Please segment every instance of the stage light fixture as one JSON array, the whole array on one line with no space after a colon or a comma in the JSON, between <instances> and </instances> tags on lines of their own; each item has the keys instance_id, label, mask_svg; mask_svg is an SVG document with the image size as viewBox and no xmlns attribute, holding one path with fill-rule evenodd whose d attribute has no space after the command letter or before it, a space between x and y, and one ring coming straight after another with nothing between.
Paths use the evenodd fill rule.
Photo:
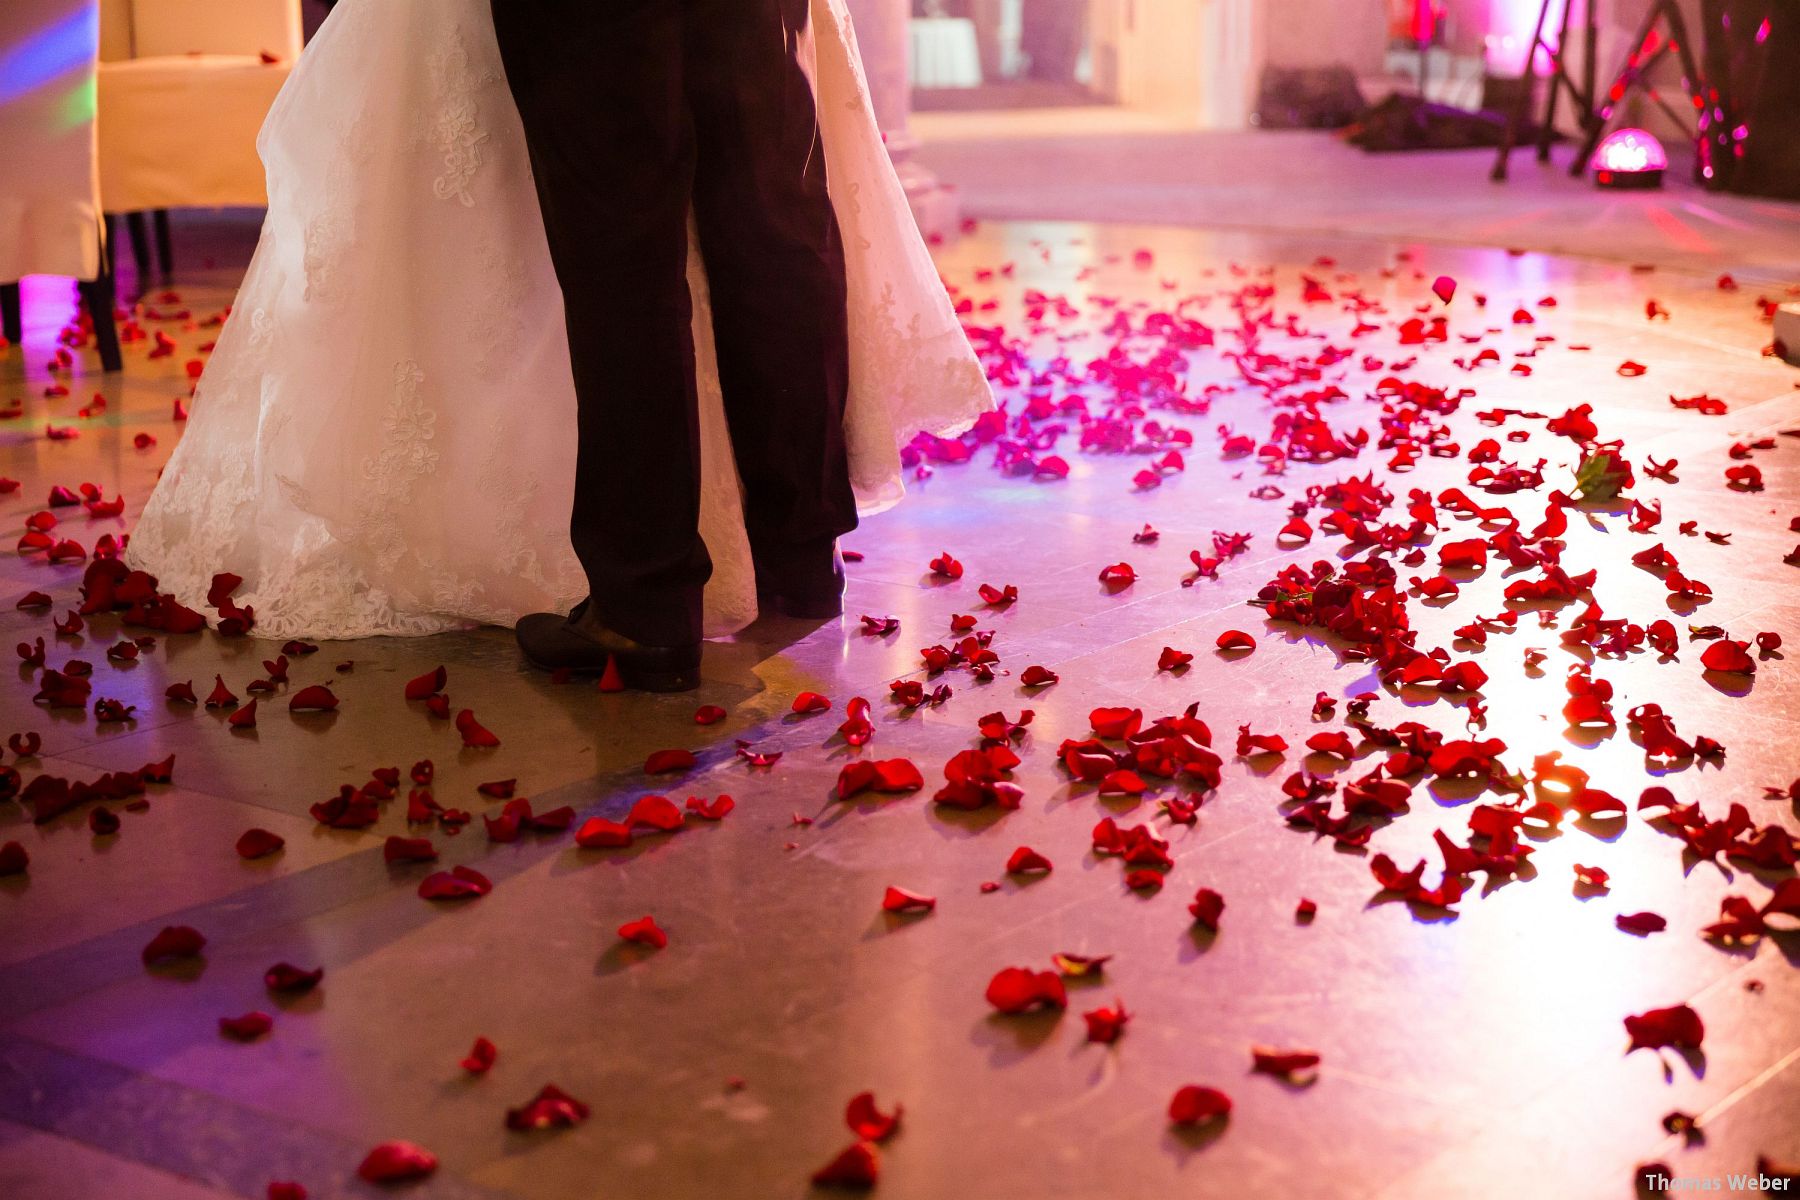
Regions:
<instances>
[{"instance_id":1,"label":"stage light fixture","mask_svg":"<svg viewBox=\"0 0 1800 1200\"><path fill-rule=\"evenodd\" d=\"M1622 128L1608 135L1599 144L1593 158L1594 180L1599 187L1626 189L1652 189L1661 187L1667 166L1667 156L1661 144L1648 131L1637 128Z\"/></svg>"}]
</instances>

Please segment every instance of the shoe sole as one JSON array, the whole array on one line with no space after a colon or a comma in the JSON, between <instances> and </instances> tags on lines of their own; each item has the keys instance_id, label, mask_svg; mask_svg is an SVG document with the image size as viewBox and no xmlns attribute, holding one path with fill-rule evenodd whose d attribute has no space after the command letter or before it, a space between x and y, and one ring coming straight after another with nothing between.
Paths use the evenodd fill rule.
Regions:
<instances>
[{"instance_id":1,"label":"shoe sole","mask_svg":"<svg viewBox=\"0 0 1800 1200\"><path fill-rule=\"evenodd\" d=\"M655 693L674 693L697 690L701 682L699 668L680 670L644 670L619 666L620 681L626 689ZM579 676L604 676L606 667L578 667L552 666L524 653L525 660L534 668L552 673L563 671Z\"/></svg>"},{"instance_id":2,"label":"shoe sole","mask_svg":"<svg viewBox=\"0 0 1800 1200\"><path fill-rule=\"evenodd\" d=\"M759 608L766 608L780 615L792 618L822 620L842 617L844 609L841 602L814 602L796 601L783 597L763 596L758 599Z\"/></svg>"}]
</instances>

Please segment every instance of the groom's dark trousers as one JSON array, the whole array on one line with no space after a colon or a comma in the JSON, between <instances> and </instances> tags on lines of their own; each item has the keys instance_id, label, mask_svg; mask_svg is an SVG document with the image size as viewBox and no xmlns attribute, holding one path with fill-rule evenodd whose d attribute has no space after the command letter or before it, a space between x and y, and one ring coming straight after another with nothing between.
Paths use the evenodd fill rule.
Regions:
<instances>
[{"instance_id":1,"label":"groom's dark trousers","mask_svg":"<svg viewBox=\"0 0 1800 1200\"><path fill-rule=\"evenodd\" d=\"M843 249L830 201L812 91L797 57L809 0L493 0L492 11L506 76L522 118L548 243L563 294L579 416L572 540L603 623L651 646L692 643L701 636L701 592L712 566L698 531L700 468L693 337L686 265L691 204L710 288L719 369L754 558L763 578L828 571L834 537L856 526L842 424L848 373Z\"/></svg>"}]
</instances>

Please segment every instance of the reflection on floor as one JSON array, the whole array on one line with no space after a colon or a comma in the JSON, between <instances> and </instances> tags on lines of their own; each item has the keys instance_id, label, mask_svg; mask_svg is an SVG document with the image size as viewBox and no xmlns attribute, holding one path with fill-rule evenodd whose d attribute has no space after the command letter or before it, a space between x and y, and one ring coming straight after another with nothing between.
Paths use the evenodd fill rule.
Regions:
<instances>
[{"instance_id":1,"label":"reflection on floor","mask_svg":"<svg viewBox=\"0 0 1800 1200\"><path fill-rule=\"evenodd\" d=\"M0 692L0 734L42 734L19 774L87 780L175 756L172 784L147 784L148 809L113 802L119 832L91 833L92 802L38 825L22 804L0 804L0 837L29 851L29 872L0 879L0 1196L262 1197L270 1180L297 1180L316 1198L372 1194L354 1172L374 1144L404 1138L442 1162L418 1197L799 1197L812 1172L852 1142L844 1105L864 1089L905 1116L881 1149L879 1195L910 1200L984 1196L1593 1197L1628 1195L1639 1163L1706 1178L1800 1157L1800 944L1782 932L1727 947L1699 936L1731 895L1764 907L1785 879L1783 833L1764 834L1757 861L1693 856L1637 797L1653 783L1717 821L1738 803L1755 826L1797 827L1794 798L1800 686L1787 650L1758 651L1756 633L1800 636L1791 521L1800 511L1800 374L1766 357L1755 287L1557 258L1324 238L1045 224L987 226L942 253L945 276L961 291L1021 426L985 430L969 461L934 446L907 502L858 530L846 619L818 626L771 619L710 650L702 691L682 698L608 694L523 671L505 631L327 646L293 662L291 688L327 681L343 702L335 717L290 715L277 699L252 735L164 694L171 682L248 684L280 648L254 639L168 636L130 665L105 654L127 629L103 614L77 639L50 628L73 603L82 568L23 554L0 563L0 637L92 663L95 693L136 707L123 724L33 704L33 667ZM52 488L90 482L128 502L123 521L60 507L56 535L84 543L126 531L180 433L170 411L230 289L231 258L222 251L142 317L179 347L162 359L135 345L122 380L76 371L66 397L46 398L61 288L34 287L35 332L0 363L0 401L20 396L25 414L0 425L9 534L20 537ZM1379 611L1325 633L1246 605L1284 566L1369 560L1357 528L1388 538L1417 649L1479 666L1488 683L1462 691L1427 657L1402 686L1370 660ZM1529 861L1476 838L1492 859L1448 908L1381 889L1375 856L1442 878L1438 830L1462 848L1482 807L1504 825L1508 778L1557 751L1631 811L1545 823L1594 791L1566 790L1523 826ZM605 850L546 831L495 844L480 819L503 810L476 785L510 777L535 808L620 819L646 794L736 798L729 815ZM1493 783L1413 770L1410 800L1351 784L1391 757L1382 734L1412 720L1446 737L1503 740ZM405 783L369 829L327 829L308 810L382 768L435 761L435 801L478 818L460 832L408 822ZM1571 506L1560 538L1535 537L1580 453L1546 421L1582 404L1637 471L1624 499ZM1209 790L1198 748L1167 744L1130 765L1057 748L1137 708L1148 722L1191 706L1210 727L1221 782ZM933 803L951 758L1029 709L1036 718L1015 736L1017 810ZM1620 649L1579 600L1502 596L1553 572L1513 564L1561 544L1608 620L1673 622L1677 657ZM1067 980L1068 1010L1000 1016L983 994L1002 967L1050 971L1054 954L1111 955L1102 972ZM401 688L438 665L503 745L472 751ZM1648 764L1626 712L1649 702L1725 750ZM1626 1051L1625 1017L1686 1003L1705 1021L1701 1048ZM920 767L923 792L833 798L846 763L902 758ZM504 1116L552 1081L593 1109L574 1129L509 1131ZM993 632L994 679L960 665L928 677L919 648L957 645L956 613ZM1616 726L1567 727L1568 670L1579 662L1611 686ZM1227 1121L1172 1126L1169 1098L1188 1083L1220 1089L1234 1102ZM459 904L421 899L421 879L455 863L489 877L492 894ZM205 935L203 957L146 969L139 952L166 925ZM1092 850L1103 817L1167 841L1168 865L1141 834L1130 865ZM1756 672L1703 670L1705 624L1746 642ZM1319 1068L1281 1076L1252 1071L1252 1046L1318 1052ZM873 742L850 748L836 730L854 696L872 700ZM325 972L311 992L270 992L263 973L279 962ZM1458 513L1448 490L1517 514L1518 536ZM1131 1018L1115 1044L1089 1042L1081 1014L1122 1006ZM1631 562L1659 541L1710 597ZM247 1044L220 1035L220 1018L268 1012L274 1029ZM384 862L391 835L430 838L438 863ZM651 778L645 759L667 747L695 751L694 770ZM618 928L648 914L669 935L663 949L620 941ZM1356 511L1358 489L1310 490L1370 474L1393 504ZM904 708L892 682L950 686L943 704ZM253 827L286 839L280 852L247 861L233 847ZM1441 550L1486 540L1487 567L1440 567ZM936 898L930 913L884 913L889 886ZM1305 770L1340 786L1325 808L1298 805ZM1286 752L1237 754L1238 728L1286 739ZM1215 933L1189 915L1199 888L1224 899ZM478 1036L499 1048L483 1076L459 1065ZM1055 864L1048 874L1006 870L1020 846ZM1627 934L1614 918L1649 911L1667 931ZM1702 1138L1665 1132L1672 1110L1697 1117ZM782 757L762 768L733 753L737 739ZM1277 533L1306 501L1310 541ZM1341 730L1356 761L1306 743ZM1669 403L1704 394L1725 402L1723 416ZM988 606L981 585L1018 587L1016 603ZM830 698L828 713L793 713L803 691ZM17 612L10 600L35 588L55 605ZM1232 629L1254 637L1252 652L1215 649ZM946 551L966 569L948 580L929 565ZM1164 779L1174 752L1202 774ZM1457 281L1448 307L1430 289L1439 274Z\"/></svg>"},{"instance_id":2,"label":"reflection on floor","mask_svg":"<svg viewBox=\"0 0 1800 1200\"><path fill-rule=\"evenodd\" d=\"M992 113L920 113L914 120L922 161L960 191L965 212L993 220L1090 219L1233 228L1276 229L1309 236L1346 235L1531 249L1706 271L1733 270L1741 276L1791 284L1800 255L1800 204L1703 191L1685 177L1692 156L1674 147L1666 190L1598 193L1590 180L1568 177L1569 148L1557 149L1553 165L1539 165L1529 151L1514 156L1509 183L1490 183L1493 150L1368 155L1321 131L1183 131L1160 126L1154 115L1094 108Z\"/></svg>"}]
</instances>

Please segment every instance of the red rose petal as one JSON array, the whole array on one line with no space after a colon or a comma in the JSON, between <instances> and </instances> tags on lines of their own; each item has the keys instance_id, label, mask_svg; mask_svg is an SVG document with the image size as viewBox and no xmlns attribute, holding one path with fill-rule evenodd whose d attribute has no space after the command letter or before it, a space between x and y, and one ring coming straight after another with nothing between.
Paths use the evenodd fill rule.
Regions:
<instances>
[{"instance_id":1,"label":"red rose petal","mask_svg":"<svg viewBox=\"0 0 1800 1200\"><path fill-rule=\"evenodd\" d=\"M1221 915L1225 906L1222 896L1217 892L1208 888L1197 889L1194 900L1187 908L1196 923L1213 932L1217 932Z\"/></svg>"},{"instance_id":2,"label":"red rose petal","mask_svg":"<svg viewBox=\"0 0 1800 1200\"><path fill-rule=\"evenodd\" d=\"M1235 651L1239 650L1250 651L1254 650L1257 644L1255 639L1249 634L1239 630L1228 630L1218 636L1216 644L1218 649L1222 651Z\"/></svg>"},{"instance_id":3,"label":"red rose petal","mask_svg":"<svg viewBox=\"0 0 1800 1200\"><path fill-rule=\"evenodd\" d=\"M858 1141L847 1148L811 1175L811 1183L816 1187L831 1187L864 1190L874 1187L879 1174L879 1154L871 1143Z\"/></svg>"},{"instance_id":4,"label":"red rose petal","mask_svg":"<svg viewBox=\"0 0 1800 1200\"><path fill-rule=\"evenodd\" d=\"M147 965L169 959L198 957L206 943L205 937L192 927L184 926L164 927L143 949L141 955L143 963Z\"/></svg>"},{"instance_id":5,"label":"red rose petal","mask_svg":"<svg viewBox=\"0 0 1800 1200\"><path fill-rule=\"evenodd\" d=\"M1640 912L1633 914L1620 914L1615 917L1615 924L1620 930L1641 936L1667 929L1667 920L1656 913L1648 912Z\"/></svg>"},{"instance_id":6,"label":"red rose petal","mask_svg":"<svg viewBox=\"0 0 1800 1200\"><path fill-rule=\"evenodd\" d=\"M643 771L647 774L657 774L688 770L694 767L697 761L692 752L682 749L667 749L652 753L646 760Z\"/></svg>"},{"instance_id":7,"label":"red rose petal","mask_svg":"<svg viewBox=\"0 0 1800 1200\"><path fill-rule=\"evenodd\" d=\"M1040 853L1026 846L1019 846L1009 857L1005 869L1009 874L1048 873L1053 869L1051 862Z\"/></svg>"},{"instance_id":8,"label":"red rose petal","mask_svg":"<svg viewBox=\"0 0 1800 1200\"><path fill-rule=\"evenodd\" d=\"M447 669L441 665L405 684L404 696L407 701L424 700L435 694L443 691L447 685Z\"/></svg>"},{"instance_id":9,"label":"red rose petal","mask_svg":"<svg viewBox=\"0 0 1800 1200\"><path fill-rule=\"evenodd\" d=\"M1631 1038L1627 1053L1640 1048L1659 1048L1672 1046L1677 1048L1698 1049L1704 1040L1704 1026L1698 1014L1687 1005L1677 1005L1666 1008L1649 1010L1641 1014L1624 1017L1624 1025Z\"/></svg>"},{"instance_id":10,"label":"red rose petal","mask_svg":"<svg viewBox=\"0 0 1800 1200\"><path fill-rule=\"evenodd\" d=\"M383 851L384 861L389 863L400 862L425 862L436 861L439 853L428 838L409 838L397 836L389 836L384 843Z\"/></svg>"},{"instance_id":11,"label":"red rose petal","mask_svg":"<svg viewBox=\"0 0 1800 1200\"><path fill-rule=\"evenodd\" d=\"M1103 973L1105 964L1111 960L1111 955L1088 956L1069 952L1059 952L1051 955L1051 961L1063 975L1074 978L1097 976Z\"/></svg>"},{"instance_id":12,"label":"red rose petal","mask_svg":"<svg viewBox=\"0 0 1800 1200\"><path fill-rule=\"evenodd\" d=\"M1253 1069L1258 1072L1280 1076L1288 1076L1319 1066L1322 1057L1316 1052L1308 1050L1286 1050L1263 1047L1252 1047Z\"/></svg>"},{"instance_id":13,"label":"red rose petal","mask_svg":"<svg viewBox=\"0 0 1800 1200\"><path fill-rule=\"evenodd\" d=\"M669 798L659 795L646 795L635 802L624 822L626 828L634 830L643 827L662 832L678 831L684 827L684 819L681 811Z\"/></svg>"},{"instance_id":14,"label":"red rose petal","mask_svg":"<svg viewBox=\"0 0 1800 1200\"><path fill-rule=\"evenodd\" d=\"M829 710L831 702L828 698L818 693L807 691L799 694L792 703L791 711L796 714L810 714Z\"/></svg>"},{"instance_id":15,"label":"red rose petal","mask_svg":"<svg viewBox=\"0 0 1800 1200\"><path fill-rule=\"evenodd\" d=\"M1092 710L1090 714L1090 726L1099 738L1126 739L1136 734L1142 726L1142 710L1119 707L1103 707Z\"/></svg>"},{"instance_id":16,"label":"red rose petal","mask_svg":"<svg viewBox=\"0 0 1800 1200\"><path fill-rule=\"evenodd\" d=\"M1610 876L1603 868L1575 864L1573 869L1576 881L1579 885L1592 888L1603 888L1607 886Z\"/></svg>"},{"instance_id":17,"label":"red rose petal","mask_svg":"<svg viewBox=\"0 0 1800 1200\"><path fill-rule=\"evenodd\" d=\"M447 872L436 872L426 877L419 885L418 894L426 900L460 900L478 898L491 893L493 885L486 876L470 868L458 865Z\"/></svg>"},{"instance_id":18,"label":"red rose petal","mask_svg":"<svg viewBox=\"0 0 1800 1200\"><path fill-rule=\"evenodd\" d=\"M434 1155L420 1146L405 1141L388 1141L375 1146L358 1167L358 1175L367 1182L381 1184L399 1183L428 1177L436 1170L438 1163Z\"/></svg>"},{"instance_id":19,"label":"red rose petal","mask_svg":"<svg viewBox=\"0 0 1800 1200\"><path fill-rule=\"evenodd\" d=\"M241 835L234 846L238 855L247 860L263 857L281 850L285 844L285 840L280 836L270 831L259 828L252 828Z\"/></svg>"},{"instance_id":20,"label":"red rose petal","mask_svg":"<svg viewBox=\"0 0 1800 1200\"><path fill-rule=\"evenodd\" d=\"M1101 1007L1082 1014L1086 1027L1086 1040L1091 1043L1112 1044L1118 1040L1130 1018L1122 1002L1116 999L1113 1007Z\"/></svg>"},{"instance_id":21,"label":"red rose petal","mask_svg":"<svg viewBox=\"0 0 1800 1200\"><path fill-rule=\"evenodd\" d=\"M634 836L628 826L599 817L591 817L577 831L575 840L578 846L585 849L630 847L634 841Z\"/></svg>"},{"instance_id":22,"label":"red rose petal","mask_svg":"<svg viewBox=\"0 0 1800 1200\"><path fill-rule=\"evenodd\" d=\"M986 989L986 999L999 1013L1015 1015L1040 1007L1059 1010L1067 1007L1066 989L1059 974L1047 971L1037 972L1027 968L1009 967L997 972Z\"/></svg>"},{"instance_id":23,"label":"red rose petal","mask_svg":"<svg viewBox=\"0 0 1800 1200\"><path fill-rule=\"evenodd\" d=\"M465 748L489 748L498 747L501 743L499 738L480 724L471 709L461 709L455 716L455 727L462 739Z\"/></svg>"},{"instance_id":24,"label":"red rose petal","mask_svg":"<svg viewBox=\"0 0 1800 1200\"><path fill-rule=\"evenodd\" d=\"M908 759L889 759L885 760L860 760L847 764L840 772L837 784L837 795L840 800L850 799L864 791L873 790L887 794L900 794L922 789L924 782L920 769Z\"/></svg>"},{"instance_id":25,"label":"red rose petal","mask_svg":"<svg viewBox=\"0 0 1800 1200\"><path fill-rule=\"evenodd\" d=\"M893 886L888 886L885 891L882 903L883 910L890 913L905 913L928 912L935 909L936 899Z\"/></svg>"},{"instance_id":26,"label":"red rose petal","mask_svg":"<svg viewBox=\"0 0 1800 1200\"><path fill-rule=\"evenodd\" d=\"M688 797L684 806L686 810L705 820L712 821L720 821L735 808L736 801L730 795L722 794L713 800L708 801L692 796Z\"/></svg>"},{"instance_id":27,"label":"red rose petal","mask_svg":"<svg viewBox=\"0 0 1800 1200\"><path fill-rule=\"evenodd\" d=\"M703 705L696 710L694 717L695 723L701 725L712 725L725 719L727 712L724 708L714 705Z\"/></svg>"},{"instance_id":28,"label":"red rose petal","mask_svg":"<svg viewBox=\"0 0 1800 1200\"><path fill-rule=\"evenodd\" d=\"M1721 638L1708 646L1701 656L1702 665L1709 671L1732 673L1755 674L1756 664L1747 651L1748 643L1727 638Z\"/></svg>"},{"instance_id":29,"label":"red rose petal","mask_svg":"<svg viewBox=\"0 0 1800 1200\"><path fill-rule=\"evenodd\" d=\"M544 1085L536 1096L524 1105L507 1111L505 1119L506 1128L516 1131L527 1131L573 1127L586 1119L590 1114L589 1106L570 1095L552 1083Z\"/></svg>"},{"instance_id":30,"label":"red rose petal","mask_svg":"<svg viewBox=\"0 0 1800 1200\"><path fill-rule=\"evenodd\" d=\"M29 864L29 854L19 841L9 841L0 846L0 877L22 874L27 871Z\"/></svg>"},{"instance_id":31,"label":"red rose petal","mask_svg":"<svg viewBox=\"0 0 1800 1200\"><path fill-rule=\"evenodd\" d=\"M313 685L302 689L290 698L289 708L291 712L313 711L318 712L335 710L339 704L338 698L324 685Z\"/></svg>"},{"instance_id":32,"label":"red rose petal","mask_svg":"<svg viewBox=\"0 0 1800 1200\"><path fill-rule=\"evenodd\" d=\"M1232 1109L1232 1102L1224 1093L1214 1088L1189 1084L1178 1089L1172 1098L1168 1110L1168 1116L1171 1123L1186 1126L1198 1125L1228 1117Z\"/></svg>"},{"instance_id":33,"label":"red rose petal","mask_svg":"<svg viewBox=\"0 0 1800 1200\"><path fill-rule=\"evenodd\" d=\"M1135 571L1129 563L1121 562L1103 568L1099 575L1100 582L1115 590L1124 588L1136 582L1137 576Z\"/></svg>"},{"instance_id":34,"label":"red rose petal","mask_svg":"<svg viewBox=\"0 0 1800 1200\"><path fill-rule=\"evenodd\" d=\"M236 1017L221 1018L218 1023L222 1034L240 1041L250 1041L265 1035L272 1030L273 1020L271 1016L259 1011L252 1011Z\"/></svg>"},{"instance_id":35,"label":"red rose petal","mask_svg":"<svg viewBox=\"0 0 1800 1200\"><path fill-rule=\"evenodd\" d=\"M497 1048L494 1043L485 1037L478 1036L473 1043L469 1052L459 1063L463 1070L473 1075L485 1074L494 1064L497 1059Z\"/></svg>"},{"instance_id":36,"label":"red rose petal","mask_svg":"<svg viewBox=\"0 0 1800 1200\"><path fill-rule=\"evenodd\" d=\"M659 927L651 916L647 915L637 920L618 927L617 934L623 940L660 949L668 945L668 934Z\"/></svg>"},{"instance_id":37,"label":"red rose petal","mask_svg":"<svg viewBox=\"0 0 1800 1200\"><path fill-rule=\"evenodd\" d=\"M879 1142L887 1139L898 1129L904 1110L903 1106L896 1104L891 1114L882 1113L876 1106L874 1094L870 1092L862 1092L851 1099L846 1106L845 1121L851 1131L861 1140L867 1142Z\"/></svg>"},{"instance_id":38,"label":"red rose petal","mask_svg":"<svg viewBox=\"0 0 1800 1200\"><path fill-rule=\"evenodd\" d=\"M227 725L233 729L255 729L258 702L254 697L248 704L233 712L227 719Z\"/></svg>"},{"instance_id":39,"label":"red rose petal","mask_svg":"<svg viewBox=\"0 0 1800 1200\"><path fill-rule=\"evenodd\" d=\"M309 971L282 961L269 968L264 975L265 987L270 991L295 994L303 994L312 991L322 979L324 972L322 966Z\"/></svg>"}]
</instances>

